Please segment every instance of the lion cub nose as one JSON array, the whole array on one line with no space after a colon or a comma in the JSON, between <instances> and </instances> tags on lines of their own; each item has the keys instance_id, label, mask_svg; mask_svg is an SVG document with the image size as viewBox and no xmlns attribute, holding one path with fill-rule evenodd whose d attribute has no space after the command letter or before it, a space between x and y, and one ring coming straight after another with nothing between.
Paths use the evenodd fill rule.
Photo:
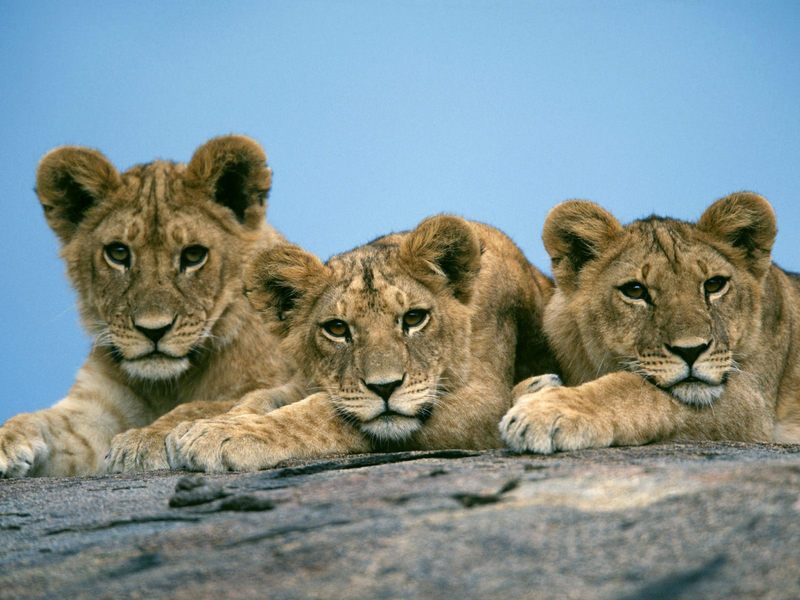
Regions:
<instances>
[{"instance_id":1,"label":"lion cub nose","mask_svg":"<svg viewBox=\"0 0 800 600\"><path fill-rule=\"evenodd\" d=\"M710 347L710 341L695 345L666 345L666 348L672 353L682 358L687 364L691 368L698 357Z\"/></svg>"},{"instance_id":2,"label":"lion cub nose","mask_svg":"<svg viewBox=\"0 0 800 600\"><path fill-rule=\"evenodd\" d=\"M171 329L175 321L174 318L162 317L160 318L143 318L137 319L134 323L135 328L139 331L154 343L156 343Z\"/></svg>"},{"instance_id":3,"label":"lion cub nose","mask_svg":"<svg viewBox=\"0 0 800 600\"><path fill-rule=\"evenodd\" d=\"M365 386L371 391L380 397L387 403L394 390L403 384L404 376L400 379L390 381L370 382L364 381Z\"/></svg>"}]
</instances>

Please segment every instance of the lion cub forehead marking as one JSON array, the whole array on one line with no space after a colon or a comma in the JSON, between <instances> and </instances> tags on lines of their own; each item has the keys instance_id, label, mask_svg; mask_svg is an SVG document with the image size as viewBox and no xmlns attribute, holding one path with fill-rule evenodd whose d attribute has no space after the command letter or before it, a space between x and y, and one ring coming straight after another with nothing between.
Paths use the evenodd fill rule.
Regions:
<instances>
[{"instance_id":1,"label":"lion cub forehead marking","mask_svg":"<svg viewBox=\"0 0 800 600\"><path fill-rule=\"evenodd\" d=\"M183 186L182 176L184 171L183 165L178 164L167 161L156 161L149 163L130 168L123 176L126 181L126 186L131 194L138 210L149 215L170 204Z\"/></svg>"},{"instance_id":2,"label":"lion cub forehead marking","mask_svg":"<svg viewBox=\"0 0 800 600\"><path fill-rule=\"evenodd\" d=\"M409 302L408 292L397 285L397 278L380 267L386 266L367 260L357 260L349 263L350 268L349 279L342 282L340 295L335 304L336 311L342 316L352 319L363 317L370 321L382 315L390 315L394 318L395 313L404 311Z\"/></svg>"},{"instance_id":3,"label":"lion cub forehead marking","mask_svg":"<svg viewBox=\"0 0 800 600\"><path fill-rule=\"evenodd\" d=\"M683 256L687 248L686 240L684 240L678 231L667 223L659 222L653 223L652 237L653 249L664 255L676 273L683 261Z\"/></svg>"},{"instance_id":4,"label":"lion cub forehead marking","mask_svg":"<svg viewBox=\"0 0 800 600\"><path fill-rule=\"evenodd\" d=\"M714 260L704 245L696 243L686 225L681 222L661 219L639 221L633 224L644 235L643 244L637 245L629 251L631 257L641 256L644 260L639 270L642 281L649 286L655 285L655 279L671 278L670 273L682 280L688 276L707 276L713 269Z\"/></svg>"},{"instance_id":5,"label":"lion cub forehead marking","mask_svg":"<svg viewBox=\"0 0 800 600\"><path fill-rule=\"evenodd\" d=\"M132 242L137 240L140 234L144 229L141 225L140 221L136 218L132 218L125 230L125 237L127 241Z\"/></svg>"},{"instance_id":6,"label":"lion cub forehead marking","mask_svg":"<svg viewBox=\"0 0 800 600\"><path fill-rule=\"evenodd\" d=\"M180 193L183 188L183 174L186 166L168 161L154 161L154 162L136 166L124 174L128 199L133 208L131 214L126 217L125 228L125 236L129 242L142 242L154 245L173 244L181 246L191 241L194 219L193 210L180 202ZM147 238L140 240L140 236Z\"/></svg>"},{"instance_id":7,"label":"lion cub forehead marking","mask_svg":"<svg viewBox=\"0 0 800 600\"><path fill-rule=\"evenodd\" d=\"M157 162L154 165L153 173L154 187L154 196L157 202L163 199L166 200L167 196L167 174L168 170L166 167L165 163Z\"/></svg>"},{"instance_id":8,"label":"lion cub forehead marking","mask_svg":"<svg viewBox=\"0 0 800 600\"><path fill-rule=\"evenodd\" d=\"M401 309L405 309L407 305L407 295L401 290L397 288L396 293L395 300Z\"/></svg>"},{"instance_id":9,"label":"lion cub forehead marking","mask_svg":"<svg viewBox=\"0 0 800 600\"><path fill-rule=\"evenodd\" d=\"M381 272L373 268L373 264L365 261L361 265L361 269L353 278L348 289L356 294L355 310L372 313L377 312L384 312L390 308L387 301L392 297L389 293L393 286Z\"/></svg>"},{"instance_id":10,"label":"lion cub forehead marking","mask_svg":"<svg viewBox=\"0 0 800 600\"><path fill-rule=\"evenodd\" d=\"M169 233L172 240L176 245L180 246L184 245L186 238L185 232L182 227L176 225L171 227Z\"/></svg>"},{"instance_id":11,"label":"lion cub forehead marking","mask_svg":"<svg viewBox=\"0 0 800 600\"><path fill-rule=\"evenodd\" d=\"M181 211L176 211L171 217L163 222L162 227L164 231L164 236L167 242L179 247L194 243L200 243L204 245L210 245L212 236L208 230L197 230L196 221L190 214L186 214Z\"/></svg>"}]
</instances>

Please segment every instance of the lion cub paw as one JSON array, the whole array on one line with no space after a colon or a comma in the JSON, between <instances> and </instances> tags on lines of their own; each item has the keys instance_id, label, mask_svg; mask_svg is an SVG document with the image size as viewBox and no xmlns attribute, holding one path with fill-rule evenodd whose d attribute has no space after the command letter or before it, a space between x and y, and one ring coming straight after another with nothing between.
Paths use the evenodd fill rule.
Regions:
<instances>
[{"instance_id":1,"label":"lion cub paw","mask_svg":"<svg viewBox=\"0 0 800 600\"><path fill-rule=\"evenodd\" d=\"M132 429L119 434L113 438L110 449L105 457L105 468L108 473L119 473L165 469L169 469L164 438L167 432L145 428Z\"/></svg>"},{"instance_id":2,"label":"lion cub paw","mask_svg":"<svg viewBox=\"0 0 800 600\"><path fill-rule=\"evenodd\" d=\"M515 385L512 391L512 396L515 402L524 395L534 393L548 387L559 387L563 386L562 381L558 375L554 374L544 374L531 377L524 380Z\"/></svg>"},{"instance_id":3,"label":"lion cub paw","mask_svg":"<svg viewBox=\"0 0 800 600\"><path fill-rule=\"evenodd\" d=\"M47 425L39 423L36 416L32 415L21 415L13 418L0 428L0 478L9 478L24 477L30 474L35 465L39 464L46 459L49 453L49 449L41 429Z\"/></svg>"},{"instance_id":4,"label":"lion cub paw","mask_svg":"<svg viewBox=\"0 0 800 600\"><path fill-rule=\"evenodd\" d=\"M253 415L236 415L230 416L179 423L167 436L166 443L169 465L175 469L214 472L237 471L252 471L267 468L278 461L272 459L268 445L247 431L252 427Z\"/></svg>"},{"instance_id":5,"label":"lion cub paw","mask_svg":"<svg viewBox=\"0 0 800 600\"><path fill-rule=\"evenodd\" d=\"M558 387L546 387L537 392L521 395L514 406L506 413L499 425L501 436L510 449L517 452L528 452L548 454L561 450L574 450L595 447L607 447L613 443L613 429L610 423L589 409L576 388Z\"/></svg>"}]
</instances>

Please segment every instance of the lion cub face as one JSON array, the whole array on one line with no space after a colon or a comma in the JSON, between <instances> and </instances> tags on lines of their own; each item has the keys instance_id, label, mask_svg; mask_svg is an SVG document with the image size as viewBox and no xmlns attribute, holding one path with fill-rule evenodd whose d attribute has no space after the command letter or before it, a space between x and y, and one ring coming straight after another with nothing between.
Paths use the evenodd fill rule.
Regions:
<instances>
[{"instance_id":1,"label":"lion cub face","mask_svg":"<svg viewBox=\"0 0 800 600\"><path fill-rule=\"evenodd\" d=\"M338 413L371 438L387 442L404 440L424 425L448 387L462 383L467 375L470 329L469 293L480 264L480 244L465 221L452 217L435 217L424 222L412 233L392 235L333 258L326 265L294 246L283 246L259 255L246 280L250 301L281 329L292 352L302 359L303 370L312 387L329 393Z\"/></svg>"},{"instance_id":2,"label":"lion cub face","mask_svg":"<svg viewBox=\"0 0 800 600\"><path fill-rule=\"evenodd\" d=\"M249 139L231 136L212 140L198 150L188 165L159 161L135 167L120 175L98 151L69 147L56 149L42 158L37 175L37 189L49 223L62 240L69 274L79 293L82 319L98 345L105 348L130 378L153 381L174 379L186 371L200 352L233 336L237 325L228 308L241 298L241 277L244 259L253 252L264 228L264 204L271 177L261 148Z\"/></svg>"},{"instance_id":3,"label":"lion cub face","mask_svg":"<svg viewBox=\"0 0 800 600\"><path fill-rule=\"evenodd\" d=\"M544 236L561 292L550 313L565 310L572 314L588 356L598 374L624 368L639 374L687 404L709 405L723 393L727 378L738 371L737 359L752 351L750 341L759 329L761 282L770 264L769 254L775 234L774 215L765 200L753 194L740 194L721 200L708 209L697 224L653 217L623 227L608 213L593 203L574 201L557 206L547 218Z\"/></svg>"}]
</instances>

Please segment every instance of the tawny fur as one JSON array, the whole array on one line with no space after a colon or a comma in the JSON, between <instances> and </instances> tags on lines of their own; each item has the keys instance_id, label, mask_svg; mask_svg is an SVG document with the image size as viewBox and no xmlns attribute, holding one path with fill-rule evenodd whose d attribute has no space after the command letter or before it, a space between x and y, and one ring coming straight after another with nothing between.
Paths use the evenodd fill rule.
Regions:
<instances>
[{"instance_id":1,"label":"tawny fur","mask_svg":"<svg viewBox=\"0 0 800 600\"><path fill-rule=\"evenodd\" d=\"M635 445L661 440L720 440L800 442L800 278L771 263L770 253L776 233L775 215L765 199L753 193L736 193L713 203L696 224L652 216L623 227L607 212L591 202L569 201L554 208L546 220L543 239L552 259L557 289L546 310L545 333L558 355L567 387L548 387L532 394L519 387L520 398L500 424L504 440L516 451L544 452L614 445ZM648 290L645 298L635 298L641 290L625 286L635 281Z\"/></svg>"},{"instance_id":2,"label":"tawny fur","mask_svg":"<svg viewBox=\"0 0 800 600\"><path fill-rule=\"evenodd\" d=\"M546 349L541 325L544 305L551 293L551 282L531 265L509 238L494 228L446 215L425 220L413 232L390 235L331 259L326 265L298 248L286 245L263 253L255 261L246 278L249 298L283 339L283 348L299 362L299 378L280 389L280 397L299 401L264 415L258 406L263 397L243 402L227 416L180 425L166 438L172 467L211 471L264 469L286 459L309 458L343 453L440 448L493 448L503 446L496 425L511 404L511 384L529 375L551 371L555 367ZM423 308L429 316L414 327L403 328L404 314ZM335 318L347 324L347 335L334 337L323 328ZM389 381L398 385L383 400L378 389Z\"/></svg>"},{"instance_id":3,"label":"tawny fur","mask_svg":"<svg viewBox=\"0 0 800 600\"><path fill-rule=\"evenodd\" d=\"M242 274L245 261L252 255L283 240L264 220L271 174L263 151L255 141L236 135L210 140L198 149L187 166L161 160L134 167L121 174L99 151L78 147L59 147L43 157L37 172L37 191L48 222L60 239L69 277L76 290L83 324L96 341L68 396L50 409L11 418L0 430L0 476L93 474L98 472L167 467L164 436L177 422L226 411L247 393L288 380L293 366L278 351L278 339L270 333L243 294ZM193 245L209 249L201 264L186 266L182 252ZM108 254L109 245L124 244L129 254L127 261L115 262ZM163 328L167 331L154 342L145 331Z\"/></svg>"}]
</instances>

